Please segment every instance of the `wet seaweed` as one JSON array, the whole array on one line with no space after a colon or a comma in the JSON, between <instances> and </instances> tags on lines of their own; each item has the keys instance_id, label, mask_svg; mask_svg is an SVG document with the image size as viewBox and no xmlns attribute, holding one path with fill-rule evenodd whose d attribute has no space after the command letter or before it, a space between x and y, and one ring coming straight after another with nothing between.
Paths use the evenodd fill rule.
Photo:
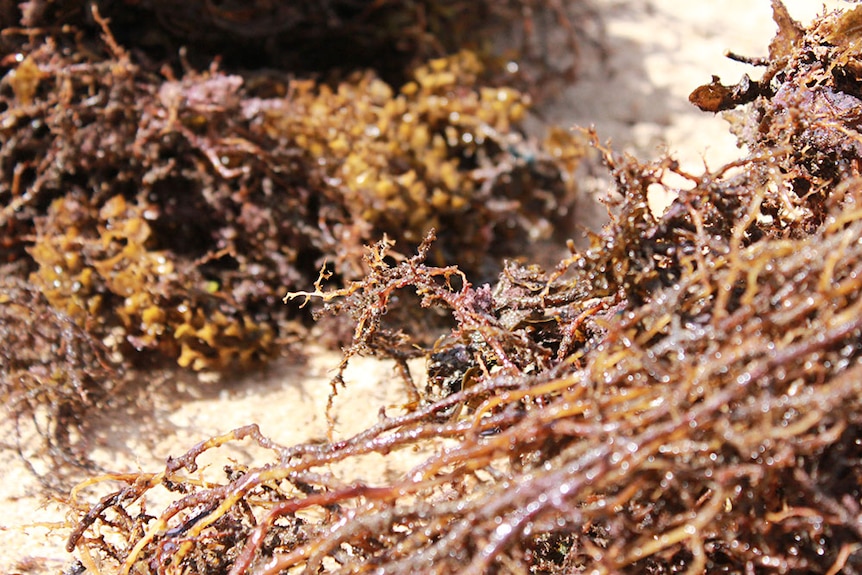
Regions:
<instances>
[{"instance_id":1,"label":"wet seaweed","mask_svg":"<svg viewBox=\"0 0 862 575\"><path fill-rule=\"evenodd\" d=\"M416 390L413 403L400 413L381 411L378 423L354 436L286 447L270 440L253 424L200 443L156 473L107 476L83 484L72 499L81 517L67 544L91 564L98 557L119 572L304 573L640 573L711 572L854 573L862 567L859 521L862 372L862 217L854 81L859 10L828 15L807 29L795 24L775 2L779 32L770 52L767 86L734 118L751 155L703 176L683 173L671 158L649 165L602 150L619 192L609 207L611 222L552 270L510 263L494 285L473 285L464 271L427 262L434 236L428 236L413 258L387 259L388 241L367 251L368 274L342 287L325 288L325 269L313 291L291 293L288 299L323 299L323 311L351 316L357 327L344 361L362 352L399 358L412 342L380 321L387 311L406 301L393 296L401 290L414 290L422 308L442 309L452 316L455 327L434 346L426 346L430 390ZM196 480L197 457L226 443L250 441L272 452L272 458L208 483ZM392 481L359 477L340 471L339 463L373 453L394 457L409 450L419 460ZM690 183L662 216L649 211L646 194L671 171ZM137 509L144 495L160 486L176 492L173 502L154 516ZM80 503L81 493L107 479L125 484L93 505Z\"/></svg>"}]
</instances>

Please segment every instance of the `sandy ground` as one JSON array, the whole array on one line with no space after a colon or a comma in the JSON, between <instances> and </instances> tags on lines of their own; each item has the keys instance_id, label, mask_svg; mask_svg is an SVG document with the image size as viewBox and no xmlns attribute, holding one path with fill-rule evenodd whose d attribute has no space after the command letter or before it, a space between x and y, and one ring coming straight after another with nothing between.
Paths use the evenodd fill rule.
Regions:
<instances>
[{"instance_id":1,"label":"sandy ground","mask_svg":"<svg viewBox=\"0 0 862 575\"><path fill-rule=\"evenodd\" d=\"M698 111L686 101L691 90L718 74L727 83L737 81L746 71L756 77L758 71L723 58L726 49L750 56L764 56L775 29L768 0L718 0L714 2L692 2L685 0L592 0L597 12L602 16L609 55L605 61L594 58L584 62L580 80L542 108L542 121L565 126L594 126L602 140L610 140L615 149L627 151L642 159L656 158L666 150L679 159L684 169L697 173L706 165L716 167L741 155L721 119ZM106 414L106 424L99 430L97 459L110 469L159 471L168 455L179 455L198 441L252 422L259 424L264 434L285 445L326 435L324 414L330 376L340 357L309 346L305 363L283 360L241 380L197 385L174 382L175 397L152 407ZM63 549L67 531L62 507L45 499L33 477L15 453L0 448L0 465L3 470L0 502L0 573L59 573L72 559ZM366 404L367 410L342 413L335 432L345 436L374 421L380 408L403 404L403 393L389 363L357 359L348 374L348 386L336 399L336 406ZM807 23L824 8L818 0L785 0L795 19ZM598 194L608 187L607 180L596 170L584 177L585 187ZM218 456L249 462L260 454L235 448ZM12 431L6 423L0 429L7 442ZM848 5L844 2L833 0L826 3L829 8ZM159 440L144 441L157 428ZM585 199L584 213L591 210Z\"/></svg>"}]
</instances>

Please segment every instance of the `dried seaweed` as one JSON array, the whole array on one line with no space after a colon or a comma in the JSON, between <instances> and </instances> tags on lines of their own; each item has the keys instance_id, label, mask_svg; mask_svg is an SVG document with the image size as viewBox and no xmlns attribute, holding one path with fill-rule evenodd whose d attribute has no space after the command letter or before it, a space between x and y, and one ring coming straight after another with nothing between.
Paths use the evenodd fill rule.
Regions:
<instances>
[{"instance_id":1,"label":"dried seaweed","mask_svg":"<svg viewBox=\"0 0 862 575\"><path fill-rule=\"evenodd\" d=\"M126 484L90 507L77 502L85 483L72 499L82 517L67 544L89 562L98 556L120 572L304 573L640 573L711 572L854 573L862 569L860 434L862 427L862 202L854 73L858 11L831 15L795 35L778 8L779 36L773 43L768 84L738 117L753 119L740 131L751 156L700 177L682 172L671 158L648 165L604 151L620 197L610 207L611 223L551 271L511 264L494 285L473 286L460 269L426 264L434 236L427 237L414 257L392 262L386 241L367 252L369 274L344 287L326 291L323 273L314 290L290 295L325 300L325 310L350 315L356 322L353 345L345 356L368 352L400 358L409 342L379 320L400 303L399 290L414 289L423 307L439 307L451 314L456 328L427 352L431 388L402 414L380 412L379 423L352 437L292 446L278 445L251 425L200 443L156 473L108 476ZM197 482L197 457L224 444L245 440L272 451L272 459L244 469L231 468L222 481ZM337 463L374 453L392 457L405 450L420 454L420 462L394 480L372 480L340 472ZM691 182L661 217L650 213L646 189L659 185L669 170ZM176 492L175 500L155 517L137 511L143 496L160 485Z\"/></svg>"}]
</instances>

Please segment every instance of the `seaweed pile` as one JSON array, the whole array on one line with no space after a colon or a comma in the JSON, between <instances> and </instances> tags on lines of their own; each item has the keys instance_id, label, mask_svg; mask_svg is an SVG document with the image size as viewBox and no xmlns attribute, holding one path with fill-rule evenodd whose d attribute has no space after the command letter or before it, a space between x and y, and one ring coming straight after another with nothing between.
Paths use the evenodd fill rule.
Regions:
<instances>
[{"instance_id":1,"label":"seaweed pile","mask_svg":"<svg viewBox=\"0 0 862 575\"><path fill-rule=\"evenodd\" d=\"M567 221L574 194L572 171L583 148L565 132L552 133L546 145L526 137L520 127L531 96L491 82L491 52L447 51L455 37L439 35L453 17L482 33L463 2L189 2L181 19L176 2L46 2L0 3L0 68L0 218L2 277L10 285L0 315L9 337L0 356L0 394L14 418L30 417L39 405L49 410L45 432L50 444L68 452L69 434L127 373L173 364L205 375L252 367L279 353L304 331L309 315L281 305L282 291L310 285L324 264L337 271L339 282L364 276L363 246L387 235L402 252L419 242L430 225L441 229L437 258L463 254L466 268L493 277L502 257L518 255L526 239L546 238ZM332 35L370 38L358 32L379 28L384 15L411 26L390 24L376 51L397 42L396 30L403 30L405 43L388 66L401 71L398 85L385 80L365 62L304 76L284 62L261 60L253 70L216 53L235 54L284 38L285 29L250 25L265 22L303 29L308 44L332 41L331 52L344 54ZM172 49L180 23L198 22L207 36L188 50ZM477 2L473 10L503 14L529 3ZM21 330L47 316L34 339Z\"/></svg>"},{"instance_id":2,"label":"seaweed pile","mask_svg":"<svg viewBox=\"0 0 862 575\"><path fill-rule=\"evenodd\" d=\"M485 54L496 65L517 66L517 81L535 86L537 81L552 74L572 77L576 72L580 49L578 35L573 33L587 8L583 3L564 4L545 0L507 0L498 2L454 0L329 0L309 1L263 0L191 0L180 3L169 0L32 0L21 3L11 0L1 0L0 23L5 28L23 26L26 33L40 34L60 30L89 34L97 23L90 13L93 5L110 22L120 44L133 50L142 63L178 62L178 55L195 68L206 68L215 57L231 69L241 69L267 76L267 71L284 70L303 75L337 75L351 70L373 68L389 83L402 84L408 71L433 58L467 49ZM532 32L552 22L570 33L562 39L571 56L561 59L549 54L544 38ZM493 44L502 36L508 45L499 51ZM512 77L499 78L511 84Z\"/></svg>"},{"instance_id":3,"label":"seaweed pile","mask_svg":"<svg viewBox=\"0 0 862 575\"><path fill-rule=\"evenodd\" d=\"M413 290L424 308L441 308L452 315L456 327L428 351L428 386L403 413L380 413L379 422L356 436L293 446L278 445L251 425L211 439L170 460L162 472L107 476L124 484L91 506L75 499L81 518L68 543L88 568L100 562L122 573L407 573L701 573L859 573L861 569L862 430L862 190L859 122L862 99L859 41L862 7L828 15L804 29L774 0L778 29L762 80L726 87L716 79L691 97L708 109L734 109L734 127L750 153L739 161L699 176L682 172L671 158L647 165L603 151L620 195L609 207L611 222L551 271L510 263L494 285L473 286L463 270L428 263L435 237L428 235L414 257L393 262L385 240L366 252L368 275L340 288L324 289L323 275L313 291L292 293L289 298L323 300L325 311L352 316L357 328L344 362L359 352L400 358L405 335L381 323L382 314L408 301L397 294ZM208 450L247 440L271 451L272 459L250 467L231 466L222 482L198 482L196 458ZM394 458L408 449L423 460L394 481L371 480L338 473L336 464L371 452ZM646 195L671 171L691 182L662 216L649 212ZM175 493L175 501L155 515L140 502L159 485Z\"/></svg>"}]
</instances>

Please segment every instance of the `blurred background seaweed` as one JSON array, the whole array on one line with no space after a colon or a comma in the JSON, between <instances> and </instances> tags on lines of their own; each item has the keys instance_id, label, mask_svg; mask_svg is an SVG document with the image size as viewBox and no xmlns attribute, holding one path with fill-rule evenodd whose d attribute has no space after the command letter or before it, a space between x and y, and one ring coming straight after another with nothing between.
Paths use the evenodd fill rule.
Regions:
<instances>
[{"instance_id":1,"label":"blurred background seaweed","mask_svg":"<svg viewBox=\"0 0 862 575\"><path fill-rule=\"evenodd\" d=\"M280 304L284 291L309 286L323 267L344 282L364 276L364 246L386 236L396 241L396 254L410 251L431 227L438 229L435 261L459 260L476 277L493 278L505 258L519 255L529 243L565 235L575 194L573 174L584 147L566 131L552 129L544 143L526 136L520 126L533 96L514 87L521 67L510 63L539 54L528 46L535 39L513 14L568 21L568 13L550 2L355 1L293 2L38 1L0 3L0 213L2 276L21 290L8 292L3 313L8 331L34 325L45 314L58 320L39 326L46 338L34 341L49 377L31 368L20 378L21 348L7 344L0 367L0 394L17 418L41 406L58 427L49 443L62 451L70 434L60 428L86 420L85 409L105 399L117 378L174 364L209 376L257 366L287 349L308 329L308 314ZM76 340L97 355L107 374L91 376L96 367L56 351L57 341ZM493 46L497 33L521 39L502 51Z\"/></svg>"}]
</instances>

